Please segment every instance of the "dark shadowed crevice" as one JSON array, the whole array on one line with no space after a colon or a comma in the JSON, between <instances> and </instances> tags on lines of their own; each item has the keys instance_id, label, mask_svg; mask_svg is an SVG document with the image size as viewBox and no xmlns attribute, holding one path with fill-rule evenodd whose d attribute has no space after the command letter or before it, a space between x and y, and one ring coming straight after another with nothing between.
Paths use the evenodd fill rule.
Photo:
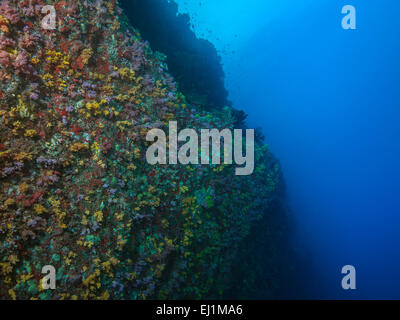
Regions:
<instances>
[{"instance_id":1,"label":"dark shadowed crevice","mask_svg":"<svg viewBox=\"0 0 400 320\"><path fill-rule=\"evenodd\" d=\"M224 85L225 76L221 63L221 59L215 48L209 41L197 38L195 34L190 28L190 19L188 15L178 15L177 4L172 1L150 0L121 0L120 4L131 23L135 28L139 29L144 39L149 41L153 49L166 55L169 71L178 83L179 87L190 103L209 109L221 108L231 104L228 100L228 94Z\"/></svg>"}]
</instances>

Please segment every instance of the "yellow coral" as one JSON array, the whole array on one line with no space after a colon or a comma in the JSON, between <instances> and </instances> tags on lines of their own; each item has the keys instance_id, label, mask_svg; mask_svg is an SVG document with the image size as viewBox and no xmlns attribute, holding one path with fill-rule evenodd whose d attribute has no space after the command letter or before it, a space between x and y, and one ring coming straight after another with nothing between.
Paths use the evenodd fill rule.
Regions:
<instances>
[{"instance_id":1,"label":"yellow coral","mask_svg":"<svg viewBox=\"0 0 400 320\"><path fill-rule=\"evenodd\" d=\"M38 57L33 57L31 60L32 64L36 65L37 64L41 61L40 60Z\"/></svg>"},{"instance_id":2,"label":"yellow coral","mask_svg":"<svg viewBox=\"0 0 400 320\"><path fill-rule=\"evenodd\" d=\"M21 129L23 126L21 122L22 121L17 121L13 122L13 125L14 129Z\"/></svg>"},{"instance_id":3,"label":"yellow coral","mask_svg":"<svg viewBox=\"0 0 400 320\"><path fill-rule=\"evenodd\" d=\"M14 255L10 255L9 258L8 258L11 264L15 265L19 260L18 256L13 254Z\"/></svg>"},{"instance_id":4,"label":"yellow coral","mask_svg":"<svg viewBox=\"0 0 400 320\"><path fill-rule=\"evenodd\" d=\"M62 58L63 54L54 50L47 50L46 53L46 60L50 63L58 63L61 58Z\"/></svg>"},{"instance_id":5,"label":"yellow coral","mask_svg":"<svg viewBox=\"0 0 400 320\"><path fill-rule=\"evenodd\" d=\"M67 86L66 81L62 79L58 81L58 89L59 91L63 91Z\"/></svg>"},{"instance_id":6,"label":"yellow coral","mask_svg":"<svg viewBox=\"0 0 400 320\"><path fill-rule=\"evenodd\" d=\"M78 152L84 150L88 150L89 148L88 144L80 143L75 143L70 146L70 151L73 152Z\"/></svg>"},{"instance_id":7,"label":"yellow coral","mask_svg":"<svg viewBox=\"0 0 400 320\"><path fill-rule=\"evenodd\" d=\"M90 102L86 103L86 109L90 111L96 116L102 113L101 108L103 105L107 103L106 100L102 99L100 102L94 101L95 102Z\"/></svg>"},{"instance_id":8,"label":"yellow coral","mask_svg":"<svg viewBox=\"0 0 400 320\"><path fill-rule=\"evenodd\" d=\"M68 56L64 56L59 66L57 66L61 69L68 69L69 65L70 65L70 61L69 63L70 57Z\"/></svg>"},{"instance_id":9,"label":"yellow coral","mask_svg":"<svg viewBox=\"0 0 400 320\"><path fill-rule=\"evenodd\" d=\"M14 290L12 289L11 288L8 292L12 299L12 300L16 300L16 294Z\"/></svg>"},{"instance_id":10,"label":"yellow coral","mask_svg":"<svg viewBox=\"0 0 400 320\"><path fill-rule=\"evenodd\" d=\"M33 137L37 136L37 131L33 129L28 129L30 130L26 130L24 135L27 137Z\"/></svg>"},{"instance_id":11,"label":"yellow coral","mask_svg":"<svg viewBox=\"0 0 400 320\"><path fill-rule=\"evenodd\" d=\"M99 223L103 221L103 213L102 211L98 211L94 213L94 215L96 219Z\"/></svg>"},{"instance_id":12,"label":"yellow coral","mask_svg":"<svg viewBox=\"0 0 400 320\"><path fill-rule=\"evenodd\" d=\"M25 160L32 160L32 154L25 152L21 152L15 155L14 156L14 160L17 161L21 162Z\"/></svg>"},{"instance_id":13,"label":"yellow coral","mask_svg":"<svg viewBox=\"0 0 400 320\"><path fill-rule=\"evenodd\" d=\"M91 48L86 48L88 49L84 49L81 54L81 58L84 65L88 64L89 59L92 57L93 53L93 49Z\"/></svg>"},{"instance_id":14,"label":"yellow coral","mask_svg":"<svg viewBox=\"0 0 400 320\"><path fill-rule=\"evenodd\" d=\"M136 170L137 167L132 163L128 166L129 171L130 170Z\"/></svg>"},{"instance_id":15,"label":"yellow coral","mask_svg":"<svg viewBox=\"0 0 400 320\"><path fill-rule=\"evenodd\" d=\"M127 121L117 121L117 123L116 124L118 128L122 131L126 130L125 129L125 125L127 127L129 127L133 124L131 122Z\"/></svg>"},{"instance_id":16,"label":"yellow coral","mask_svg":"<svg viewBox=\"0 0 400 320\"><path fill-rule=\"evenodd\" d=\"M125 68L121 68L123 69L119 69L118 72L121 77L123 80L127 80L131 81L135 79L135 71L131 70L133 69Z\"/></svg>"},{"instance_id":17,"label":"yellow coral","mask_svg":"<svg viewBox=\"0 0 400 320\"><path fill-rule=\"evenodd\" d=\"M41 214L47 212L47 209L40 204L35 204L34 207L35 212L40 215Z\"/></svg>"},{"instance_id":18,"label":"yellow coral","mask_svg":"<svg viewBox=\"0 0 400 320\"><path fill-rule=\"evenodd\" d=\"M123 217L124 217L124 213L120 212L122 213L117 213L115 216L115 217L117 221L122 221Z\"/></svg>"},{"instance_id":19,"label":"yellow coral","mask_svg":"<svg viewBox=\"0 0 400 320\"><path fill-rule=\"evenodd\" d=\"M1 14L0 16L0 23L1 25L8 24L9 24L9 20L3 16Z\"/></svg>"},{"instance_id":20,"label":"yellow coral","mask_svg":"<svg viewBox=\"0 0 400 320\"><path fill-rule=\"evenodd\" d=\"M29 189L29 185L25 182L21 183L18 187L18 191L22 194L26 193Z\"/></svg>"},{"instance_id":21,"label":"yellow coral","mask_svg":"<svg viewBox=\"0 0 400 320\"><path fill-rule=\"evenodd\" d=\"M14 205L15 204L15 200L10 198L8 199L4 202L4 206L7 208Z\"/></svg>"},{"instance_id":22,"label":"yellow coral","mask_svg":"<svg viewBox=\"0 0 400 320\"><path fill-rule=\"evenodd\" d=\"M106 291L98 298L101 300L108 300L110 296L109 292L107 291Z\"/></svg>"},{"instance_id":23,"label":"yellow coral","mask_svg":"<svg viewBox=\"0 0 400 320\"><path fill-rule=\"evenodd\" d=\"M120 29L120 24L117 19L115 19L111 27L112 30L115 31Z\"/></svg>"},{"instance_id":24,"label":"yellow coral","mask_svg":"<svg viewBox=\"0 0 400 320\"><path fill-rule=\"evenodd\" d=\"M108 10L108 12L112 15L114 15L114 6L112 2L106 2L104 3Z\"/></svg>"}]
</instances>

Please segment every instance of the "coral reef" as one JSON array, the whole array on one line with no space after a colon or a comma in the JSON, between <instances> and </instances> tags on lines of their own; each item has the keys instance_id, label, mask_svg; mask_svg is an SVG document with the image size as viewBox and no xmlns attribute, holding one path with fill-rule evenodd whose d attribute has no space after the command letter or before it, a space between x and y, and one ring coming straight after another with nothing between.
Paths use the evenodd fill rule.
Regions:
<instances>
[{"instance_id":1,"label":"coral reef","mask_svg":"<svg viewBox=\"0 0 400 320\"><path fill-rule=\"evenodd\" d=\"M147 131L152 128L167 128L171 119L177 120L180 127L199 128L234 128L236 120L233 109L227 106L211 113L189 103L169 74L164 56L152 50L136 29L132 28L114 0L66 0L56 1L34 0L2 0L0 4L0 297L4 299L122 299L195 298L224 297L239 249L255 222L265 217L281 179L279 165L265 145L256 143L256 169L252 176L234 176L234 166L226 165L153 165L147 163L145 157ZM53 265L57 271L57 290L43 290L40 284L44 265ZM57 25L55 30L42 29L42 7L49 4L54 5L57 13Z\"/></svg>"}]
</instances>

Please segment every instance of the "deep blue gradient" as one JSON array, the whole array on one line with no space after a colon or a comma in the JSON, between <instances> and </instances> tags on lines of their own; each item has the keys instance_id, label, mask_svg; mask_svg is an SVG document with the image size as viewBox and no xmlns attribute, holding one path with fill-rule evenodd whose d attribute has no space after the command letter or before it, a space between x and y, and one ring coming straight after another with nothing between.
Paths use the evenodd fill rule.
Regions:
<instances>
[{"instance_id":1,"label":"deep blue gradient","mask_svg":"<svg viewBox=\"0 0 400 320\"><path fill-rule=\"evenodd\" d=\"M400 2L395 0L312 0L228 0L199 2L181 0L182 11L189 11L198 34L211 40L222 54L227 77L226 84L234 105L248 112L250 127L261 126L272 150L281 161L287 184L290 204L298 232L297 245L299 252L311 252L307 282L309 298L400 298L400 160ZM341 267L348 263L357 268L357 290L352 292L341 290ZM349 3L357 8L357 30L342 30L341 25L341 8Z\"/></svg>"}]
</instances>

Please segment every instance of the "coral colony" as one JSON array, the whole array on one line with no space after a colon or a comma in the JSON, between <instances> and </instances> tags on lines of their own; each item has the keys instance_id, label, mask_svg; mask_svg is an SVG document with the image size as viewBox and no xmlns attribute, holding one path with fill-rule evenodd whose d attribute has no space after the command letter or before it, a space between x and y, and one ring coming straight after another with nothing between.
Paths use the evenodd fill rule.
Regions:
<instances>
[{"instance_id":1,"label":"coral colony","mask_svg":"<svg viewBox=\"0 0 400 320\"><path fill-rule=\"evenodd\" d=\"M247 163L252 175L236 175L234 165L217 161L204 165L194 163L170 165L151 164L146 161L146 152L152 144L145 138L151 129L167 131L174 120L183 128L202 129L234 130L236 119L230 106L212 112L189 104L168 72L162 54L152 51L151 47L128 22L114 0L65 0L61 1L29 0L1 0L0 5L0 299L159 299L224 297L232 276L231 271L240 245L249 233L252 226L264 216L281 180L279 165L264 144L254 141L254 171L251 167L251 149L244 158L237 153L234 160L241 164ZM56 290L41 287L42 268L53 265L56 275ZM43 8L46 4L54 6L57 21L55 29L43 28Z\"/></svg>"}]
</instances>

